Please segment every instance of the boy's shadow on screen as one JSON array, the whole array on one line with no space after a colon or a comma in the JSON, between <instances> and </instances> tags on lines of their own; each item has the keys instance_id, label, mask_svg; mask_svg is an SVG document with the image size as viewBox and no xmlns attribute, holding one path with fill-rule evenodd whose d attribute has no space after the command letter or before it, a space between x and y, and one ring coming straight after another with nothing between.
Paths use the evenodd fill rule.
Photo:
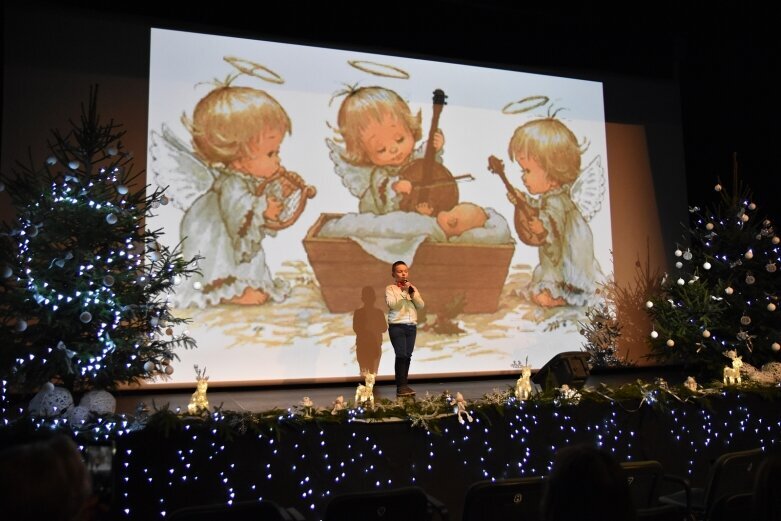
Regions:
<instances>
[{"instance_id":1,"label":"boy's shadow on screen","mask_svg":"<svg viewBox=\"0 0 781 521\"><path fill-rule=\"evenodd\" d=\"M362 297L363 306L355 310L353 317L353 329L356 334L356 354L359 372L366 371L377 374L382 353L381 347L383 339L383 333L387 331L388 327L384 311L375 307L376 295L375 288L366 285L362 290Z\"/></svg>"}]
</instances>

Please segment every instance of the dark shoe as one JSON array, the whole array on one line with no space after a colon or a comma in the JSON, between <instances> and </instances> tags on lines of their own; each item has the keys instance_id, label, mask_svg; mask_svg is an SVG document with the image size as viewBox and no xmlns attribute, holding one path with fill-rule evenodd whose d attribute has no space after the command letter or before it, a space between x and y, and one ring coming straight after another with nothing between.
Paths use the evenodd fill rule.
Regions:
<instances>
[{"instance_id":1,"label":"dark shoe","mask_svg":"<svg viewBox=\"0 0 781 521\"><path fill-rule=\"evenodd\" d=\"M416 394L414 390L408 386L405 385L397 387L397 397L408 396L413 396Z\"/></svg>"}]
</instances>

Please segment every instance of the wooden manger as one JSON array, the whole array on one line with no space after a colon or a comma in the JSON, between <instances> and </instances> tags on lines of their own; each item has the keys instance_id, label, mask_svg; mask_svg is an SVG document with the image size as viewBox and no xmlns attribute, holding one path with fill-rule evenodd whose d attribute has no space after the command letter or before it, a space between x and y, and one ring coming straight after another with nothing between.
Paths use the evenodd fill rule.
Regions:
<instances>
[{"instance_id":1,"label":"wooden manger","mask_svg":"<svg viewBox=\"0 0 781 521\"><path fill-rule=\"evenodd\" d=\"M515 248L514 244L474 244L440 243L426 240L418 247L410 268L412 283L419 286L428 311L436 313L463 295L465 302L464 313L492 313L498 309L500 295L505 284ZM322 226L330 219L339 218L343 214L323 213L310 228L303 242L309 260L329 311L333 313L352 312L361 307L363 288L368 286L374 289L378 300L376 304L384 309L384 288L393 281L390 264L376 258L365 251L355 242L348 238L318 237Z\"/></svg>"}]
</instances>

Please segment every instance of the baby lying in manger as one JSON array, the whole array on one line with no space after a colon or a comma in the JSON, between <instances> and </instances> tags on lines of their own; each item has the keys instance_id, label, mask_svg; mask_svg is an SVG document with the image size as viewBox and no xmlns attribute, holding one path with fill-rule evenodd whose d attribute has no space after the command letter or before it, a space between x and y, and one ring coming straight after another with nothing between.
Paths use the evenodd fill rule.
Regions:
<instances>
[{"instance_id":1,"label":"baby lying in manger","mask_svg":"<svg viewBox=\"0 0 781 521\"><path fill-rule=\"evenodd\" d=\"M483 208L472 203L461 203L447 211L442 211L435 217L413 212L396 211L381 215L369 213L351 213L328 221L321 227L318 237L349 238L356 242L368 253L384 262L391 263L400 259L411 262L419 245L426 240L442 243L485 244L507 244L513 242L508 224L504 217L491 208Z\"/></svg>"}]
</instances>

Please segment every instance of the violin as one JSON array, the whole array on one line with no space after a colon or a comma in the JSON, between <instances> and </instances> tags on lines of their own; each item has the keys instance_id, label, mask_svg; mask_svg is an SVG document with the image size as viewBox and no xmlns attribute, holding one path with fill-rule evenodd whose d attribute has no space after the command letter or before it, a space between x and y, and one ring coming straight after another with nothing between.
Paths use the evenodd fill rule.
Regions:
<instances>
[{"instance_id":1,"label":"violin","mask_svg":"<svg viewBox=\"0 0 781 521\"><path fill-rule=\"evenodd\" d=\"M435 157L434 138L438 127L440 115L445 104L446 94L440 89L436 89L433 94L433 115L424 157L411 162L402 169L399 173L400 178L410 182L412 186L411 193L403 195L400 204L400 209L404 211L416 211L419 204L426 203L432 210L432 214L435 215L444 210L449 210L459 203L459 192L455 178L444 165L436 161Z\"/></svg>"},{"instance_id":2,"label":"violin","mask_svg":"<svg viewBox=\"0 0 781 521\"><path fill-rule=\"evenodd\" d=\"M514 220L514 224L518 235L522 242L529 245L537 246L543 244L547 233L545 230L538 234L533 233L529 228L528 223L532 220L539 219L539 209L530 205L524 200L516 197ZM516 190L510 183L505 174L503 161L493 155L488 158L488 169L493 173L500 176L509 194L515 196Z\"/></svg>"}]
</instances>

